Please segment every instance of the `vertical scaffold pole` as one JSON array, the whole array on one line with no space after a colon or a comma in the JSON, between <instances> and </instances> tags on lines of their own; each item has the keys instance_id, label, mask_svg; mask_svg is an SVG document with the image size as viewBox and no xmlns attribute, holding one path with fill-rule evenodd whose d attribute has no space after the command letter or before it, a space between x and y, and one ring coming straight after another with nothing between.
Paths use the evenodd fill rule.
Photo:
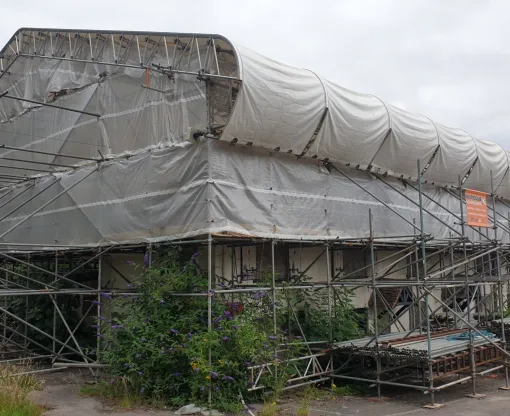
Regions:
<instances>
[{"instance_id":1,"label":"vertical scaffold pole","mask_svg":"<svg viewBox=\"0 0 510 416\"><path fill-rule=\"evenodd\" d=\"M369 209L369 229L370 235L369 239L370 247L371 267L372 281L372 294L374 329L375 336L374 337L376 356L376 374L377 394L379 398L381 395L381 386L380 382L381 366L381 362L379 350L378 339L378 323L377 300L376 279L375 262L374 241L373 220L372 211L373 210Z\"/></svg>"},{"instance_id":2,"label":"vertical scaffold pole","mask_svg":"<svg viewBox=\"0 0 510 416\"><path fill-rule=\"evenodd\" d=\"M54 359L56 360L58 358L55 356L56 352L56 347L57 327L56 329L57 323L57 312L56 305L53 305L53 334L52 351L54 355ZM55 276L53 282L54 283L58 278L58 270L59 266L58 259L58 253L59 252L55 251L55 261L54 266L55 270L54 272ZM55 303L59 302L58 301L58 297L59 296L55 295Z\"/></svg>"},{"instance_id":3,"label":"vertical scaffold pole","mask_svg":"<svg viewBox=\"0 0 510 416\"><path fill-rule=\"evenodd\" d=\"M98 261L98 279L97 288L98 292L97 297L97 325L100 325L101 319L102 308L101 307L101 292L103 288L102 277L102 256L99 256ZM101 338L100 336L97 337L96 354L96 362L100 362ZM96 373L96 377L99 377L100 369L98 368Z\"/></svg>"},{"instance_id":4,"label":"vertical scaffold pole","mask_svg":"<svg viewBox=\"0 0 510 416\"><path fill-rule=\"evenodd\" d=\"M213 294L212 283L212 236L210 232L208 235L208 333L210 334L212 331L212 298ZM209 409L211 409L212 403L212 383L209 383L208 395L208 399ZM209 343L208 359L209 369L212 365L212 349Z\"/></svg>"},{"instance_id":5,"label":"vertical scaffold pole","mask_svg":"<svg viewBox=\"0 0 510 416\"><path fill-rule=\"evenodd\" d=\"M275 244L277 243L273 240L271 240L271 267L272 279L271 283L272 293L272 304L273 326L273 333L275 337L277 334L277 324L276 301L276 285L275 262Z\"/></svg>"},{"instance_id":6,"label":"vertical scaffold pole","mask_svg":"<svg viewBox=\"0 0 510 416\"><path fill-rule=\"evenodd\" d=\"M469 273L467 261L467 256L465 236L465 227L464 214L463 197L462 180L459 174L458 178L459 198L459 204L461 223L461 234L463 250L463 260L465 263L464 267L465 281L465 295L467 302L467 317L469 341L469 345L471 369L472 389L472 397L476 397L476 371L474 351L473 340L473 334L470 323L471 323L471 301L469 287Z\"/></svg>"},{"instance_id":7,"label":"vertical scaffold pole","mask_svg":"<svg viewBox=\"0 0 510 416\"><path fill-rule=\"evenodd\" d=\"M496 262L498 282L498 293L501 318L502 346L503 349L506 350L506 340L504 316L503 287L503 283L501 281L501 266L500 259L499 250L496 250ZM494 231L494 244L497 248L499 246L498 237L498 230L496 216L496 199L494 187L493 182L493 174L491 169L490 173L491 181L491 185L492 203L494 223L493 227ZM508 357L505 353L504 361L505 381L505 386L502 388L508 391L509 387L508 362ZM490 253L489 255L489 265L490 263Z\"/></svg>"},{"instance_id":8,"label":"vertical scaffold pole","mask_svg":"<svg viewBox=\"0 0 510 416\"><path fill-rule=\"evenodd\" d=\"M272 295L272 303L273 325L273 333L276 338L277 335L277 320L276 297L276 283L275 260L275 247L276 243L275 240L271 240L271 269L272 277L271 281ZM276 358L278 350L276 344L274 351L274 357ZM277 367L275 367L275 380L278 376Z\"/></svg>"},{"instance_id":9,"label":"vertical scaffold pole","mask_svg":"<svg viewBox=\"0 0 510 416\"><path fill-rule=\"evenodd\" d=\"M421 257L423 269L423 275L425 279L427 276L426 251L425 243L424 222L422 189L422 181L420 160L418 158L417 163L419 202L420 224L421 253ZM431 339L430 316L429 296L427 291L425 298L425 308L427 331L428 368L429 374L429 390L431 401L431 405L435 406L434 399L435 401L434 393L432 361L431 344Z\"/></svg>"},{"instance_id":10,"label":"vertical scaffold pole","mask_svg":"<svg viewBox=\"0 0 510 416\"><path fill-rule=\"evenodd\" d=\"M25 322L28 322L29 308L29 298L28 294L25 298ZM28 325L24 324L24 344L25 348L28 348L29 343L28 338ZM30 277L30 272L31 268L27 266L26 274L29 279ZM30 287L30 280L27 279L26 283L27 289ZM29 263L30 263L30 253L27 258Z\"/></svg>"},{"instance_id":11,"label":"vertical scaffold pole","mask_svg":"<svg viewBox=\"0 0 510 416\"><path fill-rule=\"evenodd\" d=\"M331 274L331 257L330 246L328 242L326 245L326 260L327 272L326 276L327 280L327 293L328 299L327 303L328 313L329 325L328 340L330 344L333 342L333 338L332 305L332 297Z\"/></svg>"},{"instance_id":12,"label":"vertical scaffold pole","mask_svg":"<svg viewBox=\"0 0 510 416\"><path fill-rule=\"evenodd\" d=\"M332 268L331 259L330 245L328 242L326 245L326 258L327 274L326 273L327 282L328 309L329 329L329 337L328 339L330 346L333 342L333 322L332 305L333 289L331 285ZM333 357L331 354L329 358L331 375L333 373ZM333 379L331 376L331 382L333 385Z\"/></svg>"},{"instance_id":13,"label":"vertical scaffold pole","mask_svg":"<svg viewBox=\"0 0 510 416\"><path fill-rule=\"evenodd\" d=\"M419 283L420 277L419 279L420 274L419 267L419 255L418 248L419 247L415 246L415 264L416 282ZM422 314L421 301L418 301L417 307L419 320L418 319L419 325L419 330L420 336L422 333ZM417 283L416 290L416 298L419 299L420 295L420 289L418 284ZM413 224L415 224L417 219L413 218L413 219ZM425 310L425 315L426 317L427 310Z\"/></svg>"}]
</instances>

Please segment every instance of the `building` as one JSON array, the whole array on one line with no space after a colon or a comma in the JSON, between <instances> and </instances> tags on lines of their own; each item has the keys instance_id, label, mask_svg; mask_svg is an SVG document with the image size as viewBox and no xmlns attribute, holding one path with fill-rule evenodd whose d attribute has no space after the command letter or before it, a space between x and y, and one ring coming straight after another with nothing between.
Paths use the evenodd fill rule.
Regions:
<instances>
[{"instance_id":1,"label":"building","mask_svg":"<svg viewBox=\"0 0 510 416\"><path fill-rule=\"evenodd\" d=\"M127 251L131 259L161 244L193 244L200 247L213 286L216 277L235 281L235 289L257 281L257 274L268 269L273 275L273 292L280 278L307 274L311 279L306 286L327 290L327 307L331 310L331 292L337 287L354 288L356 307L366 310L376 336L425 326L430 340L430 319L421 319L428 304L430 315L453 318L456 330L462 326L472 332L475 320L483 323L503 308L508 286L507 260L510 237L510 166L507 152L495 143L474 139L464 131L443 126L425 117L400 110L375 97L344 89L310 71L284 65L237 46L219 35L125 32L24 28L17 31L0 52L0 183L0 238L4 260L4 297L40 295L45 289L37 279L21 289L8 282L16 263L68 282L70 287L53 289L57 295L97 296L101 290L119 291ZM464 189L472 189L487 194L489 228L477 226L465 213ZM95 264L82 281L72 279L81 266ZM388 328L378 328L375 316L388 316ZM70 342L46 334L65 350ZM10 317L27 327L34 326L23 316ZM30 340L24 339L23 347L30 352ZM378 369L377 386L385 383ZM495 350L505 350L504 337ZM58 358L55 348L48 355ZM484 339L487 346L497 342Z\"/></svg>"}]
</instances>

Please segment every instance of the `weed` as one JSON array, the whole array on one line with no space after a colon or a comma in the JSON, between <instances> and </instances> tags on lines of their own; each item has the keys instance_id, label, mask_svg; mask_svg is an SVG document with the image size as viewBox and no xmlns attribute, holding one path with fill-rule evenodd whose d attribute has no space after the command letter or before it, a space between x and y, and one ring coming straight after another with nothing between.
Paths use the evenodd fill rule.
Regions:
<instances>
[{"instance_id":1,"label":"weed","mask_svg":"<svg viewBox=\"0 0 510 416\"><path fill-rule=\"evenodd\" d=\"M115 407L122 409L131 409L142 406L149 403L149 399L144 399L140 394L136 394L131 390L127 388L126 384L121 381L117 381L110 383L102 382L92 385L85 385L80 390L80 395L99 398L111 403Z\"/></svg>"},{"instance_id":2,"label":"weed","mask_svg":"<svg viewBox=\"0 0 510 416\"><path fill-rule=\"evenodd\" d=\"M259 416L275 416L278 414L278 410L276 402L267 401L264 405L262 409L259 414Z\"/></svg>"},{"instance_id":3,"label":"weed","mask_svg":"<svg viewBox=\"0 0 510 416\"><path fill-rule=\"evenodd\" d=\"M27 395L32 391L40 388L40 384L33 375L27 374L22 374L26 371L26 366L12 366L4 365L0 367L0 416L39 416L43 413L43 409L28 400Z\"/></svg>"},{"instance_id":4,"label":"weed","mask_svg":"<svg viewBox=\"0 0 510 416\"><path fill-rule=\"evenodd\" d=\"M0 393L0 416L39 416L43 414L44 409L36 405L28 400L15 397L8 394Z\"/></svg>"}]
</instances>

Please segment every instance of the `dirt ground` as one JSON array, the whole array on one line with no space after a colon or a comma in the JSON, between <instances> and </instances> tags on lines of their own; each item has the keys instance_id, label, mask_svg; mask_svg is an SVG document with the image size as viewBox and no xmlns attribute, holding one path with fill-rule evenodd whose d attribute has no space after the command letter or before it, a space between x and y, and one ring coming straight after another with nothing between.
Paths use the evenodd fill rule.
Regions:
<instances>
[{"instance_id":1,"label":"dirt ground","mask_svg":"<svg viewBox=\"0 0 510 416\"><path fill-rule=\"evenodd\" d=\"M444 390L436 394L436 402L445 405L441 408L433 410L422 408L430 402L428 396L418 392L407 390L398 391L391 389L382 389L383 397L349 397L315 401L310 404L310 416L390 416L425 415L430 412L436 416L453 416L459 414L466 416L497 416L510 415L510 391L497 390L505 382L500 378L486 378L477 381L477 393L484 394L484 398L467 398L466 394L471 393L471 384L459 385ZM93 416L107 414L113 416L160 416L173 415L175 411L156 411L143 409L127 411L118 411L108 407L97 399L80 396L79 391L85 380L84 375L74 372L62 372L44 376L44 390L32 394L32 399L38 403L49 408L45 416ZM281 415L289 416L295 415L300 405L299 400L289 396L279 405ZM255 406L254 414L261 407Z\"/></svg>"}]
</instances>

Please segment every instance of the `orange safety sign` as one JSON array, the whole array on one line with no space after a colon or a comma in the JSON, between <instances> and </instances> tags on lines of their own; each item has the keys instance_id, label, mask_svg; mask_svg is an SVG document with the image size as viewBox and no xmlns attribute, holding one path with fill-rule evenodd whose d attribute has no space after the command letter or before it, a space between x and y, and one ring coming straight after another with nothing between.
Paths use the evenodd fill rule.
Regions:
<instances>
[{"instance_id":1,"label":"orange safety sign","mask_svg":"<svg viewBox=\"0 0 510 416\"><path fill-rule=\"evenodd\" d=\"M489 228L488 210L487 199L487 194L483 192L467 189L466 188L465 194L467 217L467 224L471 226Z\"/></svg>"}]
</instances>

